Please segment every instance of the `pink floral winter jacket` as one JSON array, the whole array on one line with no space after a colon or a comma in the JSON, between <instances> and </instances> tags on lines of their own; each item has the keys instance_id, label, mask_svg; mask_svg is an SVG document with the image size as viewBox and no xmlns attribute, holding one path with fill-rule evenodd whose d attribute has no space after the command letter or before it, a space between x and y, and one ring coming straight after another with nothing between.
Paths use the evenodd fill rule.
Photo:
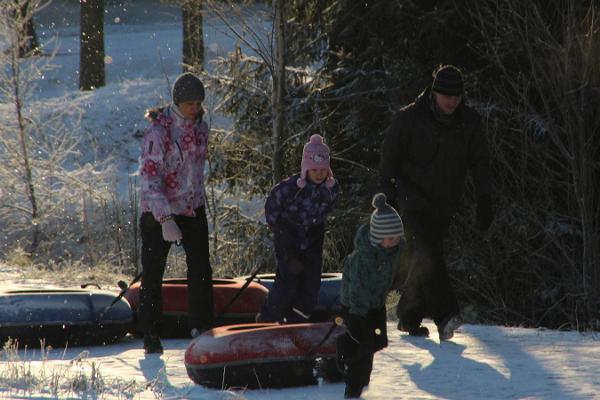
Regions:
<instances>
[{"instance_id":1,"label":"pink floral winter jacket","mask_svg":"<svg viewBox=\"0 0 600 400\"><path fill-rule=\"evenodd\" d=\"M140 160L141 191L140 198L142 212L151 211L157 222L169 215L195 216L194 210L204 205L204 189L203 176L208 144L208 125L200 119L195 121L184 119L174 105L164 109L149 113L152 123L145 133Z\"/></svg>"}]
</instances>

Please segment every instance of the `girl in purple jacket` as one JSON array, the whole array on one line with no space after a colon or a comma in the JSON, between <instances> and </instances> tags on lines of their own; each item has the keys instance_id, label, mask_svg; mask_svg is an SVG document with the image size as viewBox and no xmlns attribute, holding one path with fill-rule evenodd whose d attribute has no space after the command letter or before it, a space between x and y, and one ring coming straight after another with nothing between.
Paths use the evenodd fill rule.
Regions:
<instances>
[{"instance_id":1,"label":"girl in purple jacket","mask_svg":"<svg viewBox=\"0 0 600 400\"><path fill-rule=\"evenodd\" d=\"M331 210L337 198L338 186L331 171L329 149L323 142L321 135L313 135L304 147L300 174L288 178L275 186L266 200L265 211L266 220L274 235L275 254L277 265L276 278L261 311L257 316L257 322L278 322L293 323L308 322L310 315L317 304L321 280L323 242L325 230L324 224L327 215Z\"/></svg>"},{"instance_id":2,"label":"girl in purple jacket","mask_svg":"<svg viewBox=\"0 0 600 400\"><path fill-rule=\"evenodd\" d=\"M162 353L163 349L159 337L162 308L162 281L168 255L172 242L181 243L186 253L188 287L189 325L192 336L196 336L202 331L212 327L213 317L212 271L209 260L208 227L205 210L204 187L204 166L207 154L209 129L203 118L202 102L206 94L202 82L192 73L184 73L177 78L172 89L173 103L165 108L150 110L147 115L151 123L144 136L140 161L141 195L141 211L140 226L142 242L142 278L140 300L140 314L141 326L144 336L144 348L146 353Z\"/></svg>"}]
</instances>

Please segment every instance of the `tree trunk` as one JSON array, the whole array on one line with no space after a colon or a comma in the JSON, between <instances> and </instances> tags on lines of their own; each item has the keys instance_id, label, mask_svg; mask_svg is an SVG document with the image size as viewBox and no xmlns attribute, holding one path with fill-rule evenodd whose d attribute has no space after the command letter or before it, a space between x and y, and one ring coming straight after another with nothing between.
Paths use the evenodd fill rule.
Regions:
<instances>
[{"instance_id":1,"label":"tree trunk","mask_svg":"<svg viewBox=\"0 0 600 400\"><path fill-rule=\"evenodd\" d=\"M586 294L586 302L590 327L597 328L600 321L600 223L600 192L598 188L598 181L600 173L595 153L600 149L599 141L597 137L600 127L600 118L597 113L600 102L600 91L595 94L593 89L583 87L575 97L571 114L574 120L570 144L573 156L571 160L573 175L573 181L580 217L583 242L582 269L584 294Z\"/></svg>"},{"instance_id":2,"label":"tree trunk","mask_svg":"<svg viewBox=\"0 0 600 400\"><path fill-rule=\"evenodd\" d=\"M11 62L11 75L14 86L13 87L14 102L18 126L20 154L20 163L23 168L25 190L31 207L30 216L33 229L31 242L29 251L34 252L37 248L39 243L40 229L37 221L38 217L38 213L37 198L33 178L32 167L29 152L29 147L28 140L29 136L26 126L26 120L23 114L23 109L22 96L20 84L21 80L20 73L20 65L13 51Z\"/></svg>"},{"instance_id":3,"label":"tree trunk","mask_svg":"<svg viewBox=\"0 0 600 400\"><path fill-rule=\"evenodd\" d=\"M18 31L19 43L18 56L21 58L33 55L40 55L39 42L35 30L33 16L34 10L30 9L31 3L29 0L15 0L18 6L19 32Z\"/></svg>"},{"instance_id":4,"label":"tree trunk","mask_svg":"<svg viewBox=\"0 0 600 400\"><path fill-rule=\"evenodd\" d=\"M282 146L284 131L284 98L283 100L285 85L285 54L284 7L284 0L273 0L273 4L275 15L275 39L273 81L272 100L273 125L272 130L273 153L272 162L273 184L275 184L281 181L284 176L284 172L282 156Z\"/></svg>"},{"instance_id":5,"label":"tree trunk","mask_svg":"<svg viewBox=\"0 0 600 400\"><path fill-rule=\"evenodd\" d=\"M104 58L105 54L104 45L104 5L103 0L87 0L80 3L80 77L79 84L80 90L91 90L105 85L105 81Z\"/></svg>"},{"instance_id":6,"label":"tree trunk","mask_svg":"<svg viewBox=\"0 0 600 400\"><path fill-rule=\"evenodd\" d=\"M194 70L203 70L204 56L203 26L202 5L202 0L185 0L181 6L182 11L183 31L183 72Z\"/></svg>"}]
</instances>

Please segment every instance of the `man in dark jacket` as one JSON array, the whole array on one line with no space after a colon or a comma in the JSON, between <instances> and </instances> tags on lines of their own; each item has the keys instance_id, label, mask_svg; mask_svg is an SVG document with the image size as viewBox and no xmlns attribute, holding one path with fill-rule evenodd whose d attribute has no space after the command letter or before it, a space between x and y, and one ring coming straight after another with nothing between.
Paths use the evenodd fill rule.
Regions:
<instances>
[{"instance_id":1,"label":"man in dark jacket","mask_svg":"<svg viewBox=\"0 0 600 400\"><path fill-rule=\"evenodd\" d=\"M410 260L407 269L398 273L404 278L397 310L399 321L398 328L412 335L429 336L429 330L421 324L423 317L432 317L437 326L440 340L449 340L461 322L459 306L446 269L443 252L443 240L452 216L458 208L468 170L471 174L477 191L477 221L481 229L486 230L492 222L490 159L488 147L480 118L476 111L464 104L462 71L451 65L441 65L434 72L432 85L419 95L415 101L402 109L397 113L386 133L381 153L381 186L391 204L401 212L406 231Z\"/></svg>"}]
</instances>

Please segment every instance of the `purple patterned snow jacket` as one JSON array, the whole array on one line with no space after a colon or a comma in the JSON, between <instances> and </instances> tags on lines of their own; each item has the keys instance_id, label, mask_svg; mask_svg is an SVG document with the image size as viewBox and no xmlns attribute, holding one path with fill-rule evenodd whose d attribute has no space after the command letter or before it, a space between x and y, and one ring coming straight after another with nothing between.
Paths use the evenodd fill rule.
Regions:
<instances>
[{"instance_id":1,"label":"purple patterned snow jacket","mask_svg":"<svg viewBox=\"0 0 600 400\"><path fill-rule=\"evenodd\" d=\"M332 209L338 196L339 187L336 181L333 187L328 188L325 183L315 184L307 180L306 186L301 189L296 185L300 175L296 174L277 184L271 191L265 203L265 215L267 223L274 231L278 228L290 236L289 241L297 244L301 250L307 249L316 240L323 235L326 216Z\"/></svg>"},{"instance_id":2,"label":"purple patterned snow jacket","mask_svg":"<svg viewBox=\"0 0 600 400\"><path fill-rule=\"evenodd\" d=\"M177 109L172 106L150 114L152 124L145 133L140 160L141 193L140 198L142 212L151 211L157 222L169 215L194 216L196 208L204 206L204 166L207 154L209 129L206 123L200 119L194 121L186 119L177 113Z\"/></svg>"}]
</instances>

